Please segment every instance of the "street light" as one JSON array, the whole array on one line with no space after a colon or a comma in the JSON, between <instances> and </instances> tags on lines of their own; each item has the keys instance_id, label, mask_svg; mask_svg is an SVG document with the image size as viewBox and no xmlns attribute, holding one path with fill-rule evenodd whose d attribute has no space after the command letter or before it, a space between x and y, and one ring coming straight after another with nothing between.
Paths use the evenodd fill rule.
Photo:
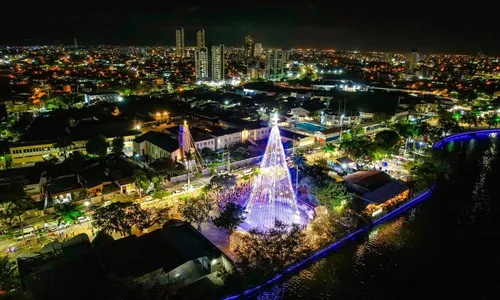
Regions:
<instances>
[{"instance_id":1,"label":"street light","mask_svg":"<svg viewBox=\"0 0 500 300\"><path fill-rule=\"evenodd\" d=\"M85 208L86 206L86 210L87 212L90 205L90 202L89 201L85 201L84 204Z\"/></svg>"}]
</instances>

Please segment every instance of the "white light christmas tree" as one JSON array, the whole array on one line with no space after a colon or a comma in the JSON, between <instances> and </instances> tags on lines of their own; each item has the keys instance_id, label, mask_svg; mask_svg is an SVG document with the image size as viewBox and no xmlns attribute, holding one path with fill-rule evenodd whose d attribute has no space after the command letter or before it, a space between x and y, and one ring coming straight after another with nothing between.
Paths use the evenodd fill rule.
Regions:
<instances>
[{"instance_id":1,"label":"white light christmas tree","mask_svg":"<svg viewBox=\"0 0 500 300\"><path fill-rule=\"evenodd\" d=\"M273 227L276 219L288 224L300 222L300 213L298 209L296 196L293 189L279 130L277 124L277 116L275 116L269 138L265 153L260 165L260 173L254 181L250 196L246 203L247 218L246 221L251 227L255 227L261 230L266 230Z\"/></svg>"}]
</instances>

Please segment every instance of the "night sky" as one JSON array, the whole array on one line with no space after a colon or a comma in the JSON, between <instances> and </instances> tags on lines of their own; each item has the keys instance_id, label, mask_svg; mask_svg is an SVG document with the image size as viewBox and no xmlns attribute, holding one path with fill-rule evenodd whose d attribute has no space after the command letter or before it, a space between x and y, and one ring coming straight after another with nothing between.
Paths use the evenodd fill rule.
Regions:
<instances>
[{"instance_id":1,"label":"night sky","mask_svg":"<svg viewBox=\"0 0 500 300\"><path fill-rule=\"evenodd\" d=\"M275 1L248 0L244 1L175 1L170 0L102 1L38 1L32 4L22 1L7 1L0 12L0 44L49 44L57 42L71 44L76 37L80 44L119 44L174 45L176 28L184 26L187 46L195 45L196 31L201 28L206 29L207 42L232 46L242 46L245 35L250 34L265 46L289 48L293 47L356 50L393 51L408 51L415 48L423 52L475 53L481 51L500 54L499 1L478 0L474 1L425 0L419 1L367 1L363 0L353 1Z\"/></svg>"}]
</instances>

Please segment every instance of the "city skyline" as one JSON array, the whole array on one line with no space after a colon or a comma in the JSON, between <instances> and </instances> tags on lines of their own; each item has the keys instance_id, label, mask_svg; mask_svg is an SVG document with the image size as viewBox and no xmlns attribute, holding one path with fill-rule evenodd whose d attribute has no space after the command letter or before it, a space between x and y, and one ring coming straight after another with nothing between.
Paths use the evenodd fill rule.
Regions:
<instances>
[{"instance_id":1,"label":"city skyline","mask_svg":"<svg viewBox=\"0 0 500 300\"><path fill-rule=\"evenodd\" d=\"M95 10L92 3L77 11L65 6L56 6L52 3L41 5L37 4L18 8L24 14L21 20L14 14L7 13L0 22L6 30L0 36L0 44L18 45L63 43L70 45L75 37L81 45L100 44L175 45L175 41L172 32L182 26L186 31L186 45L196 45L196 32L203 28L207 33L207 39L214 44L224 44L228 46L243 46L245 36L250 35L257 41L269 47L290 48L309 48L372 51L397 51L406 52L416 48L423 52L475 53L481 51L493 53L500 51L500 39L495 29L494 12L497 5L480 0L465 11L449 0L433 1L419 1L410 11L395 3L380 4L361 0L354 10L352 4L311 2L306 4L291 3L284 6L279 3L259 1L241 5L238 10L227 5L210 3L167 4L157 1L146 1L140 5L123 5L109 9ZM71 17L71 23L63 19L54 16L66 16ZM55 17L40 20L39 15ZM9 11L16 11L14 3Z\"/></svg>"}]
</instances>

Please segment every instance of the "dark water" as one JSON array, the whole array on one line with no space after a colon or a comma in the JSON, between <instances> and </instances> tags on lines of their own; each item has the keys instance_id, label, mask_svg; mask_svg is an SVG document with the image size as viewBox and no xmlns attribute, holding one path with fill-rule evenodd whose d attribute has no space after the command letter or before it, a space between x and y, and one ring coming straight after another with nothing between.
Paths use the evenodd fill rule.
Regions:
<instances>
[{"instance_id":1,"label":"dark water","mask_svg":"<svg viewBox=\"0 0 500 300\"><path fill-rule=\"evenodd\" d=\"M365 237L307 268L296 275L260 294L257 299L500 299L500 153L500 144L499 140L486 137L478 140L465 140L446 145L445 150L457 171L447 181L439 182L437 190L432 197L400 217L375 229Z\"/></svg>"}]
</instances>

